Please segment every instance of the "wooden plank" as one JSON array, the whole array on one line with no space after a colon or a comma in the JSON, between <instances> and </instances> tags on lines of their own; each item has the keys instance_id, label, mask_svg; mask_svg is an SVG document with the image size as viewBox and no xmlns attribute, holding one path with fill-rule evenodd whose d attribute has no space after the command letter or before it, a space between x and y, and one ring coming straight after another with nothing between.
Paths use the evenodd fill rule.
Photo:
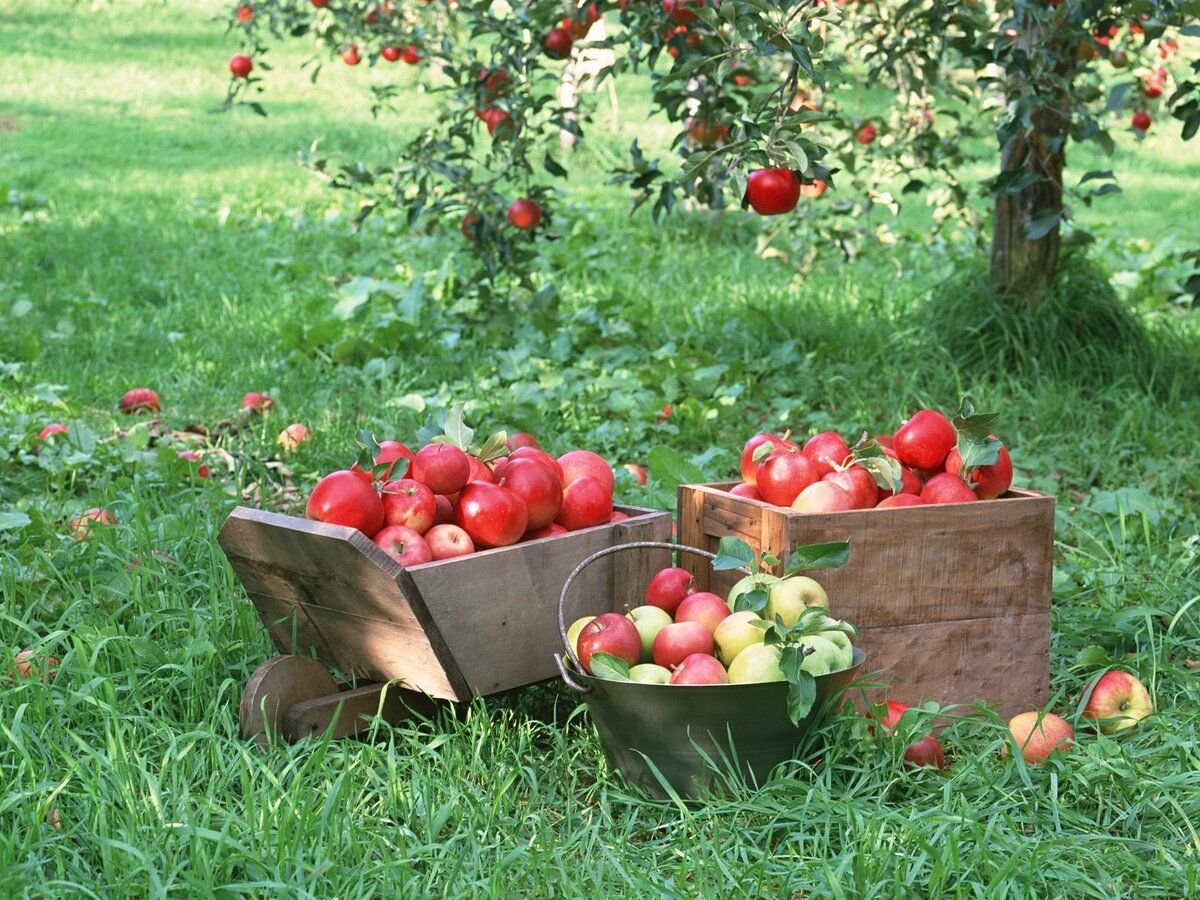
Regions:
<instances>
[{"instance_id":1,"label":"wooden plank","mask_svg":"<svg viewBox=\"0 0 1200 900\"><path fill-rule=\"evenodd\" d=\"M703 527L705 505L708 493L702 486L692 485L680 485L678 491L678 540L680 544L711 552L709 535L705 534ZM683 560L680 564L692 573L699 591L709 591L712 571L708 561L691 554L681 554Z\"/></svg>"},{"instance_id":2,"label":"wooden plank","mask_svg":"<svg viewBox=\"0 0 1200 900\"><path fill-rule=\"evenodd\" d=\"M404 569L357 530L240 507L229 516L217 539L281 651L306 655L313 651L324 663L347 677L363 677L378 681L402 680L406 686L448 699L464 699L471 695L452 657L411 587L407 596L398 581Z\"/></svg>"},{"instance_id":3,"label":"wooden plank","mask_svg":"<svg viewBox=\"0 0 1200 900\"><path fill-rule=\"evenodd\" d=\"M324 735L328 731L332 737L338 739L363 732L369 728L372 719L376 716L393 725L416 715L429 716L436 711L438 703L423 693L405 690L394 684L369 684L360 687L291 704L283 713L281 731L288 741L293 742L307 737Z\"/></svg>"},{"instance_id":4,"label":"wooden plank","mask_svg":"<svg viewBox=\"0 0 1200 900\"><path fill-rule=\"evenodd\" d=\"M565 580L578 563L591 553L612 545L617 537L638 526L638 518L652 519L649 532L664 538L671 532L669 513L642 510L638 517L613 525L605 525L453 560L425 564L408 570L470 688L483 696L557 675L553 654L561 649L557 621L557 602ZM605 558L586 569L575 583L564 610L567 623L583 615L614 609L619 603L613 592L613 557ZM621 566L646 565L622 559Z\"/></svg>"},{"instance_id":5,"label":"wooden plank","mask_svg":"<svg viewBox=\"0 0 1200 900\"><path fill-rule=\"evenodd\" d=\"M868 653L864 679L889 683L890 687L867 692L870 703L890 698L914 705L933 700L942 705L963 704L969 706L982 699L1005 719L1023 711L1042 708L1049 699L1050 614L987 617L958 621L863 629L854 642Z\"/></svg>"},{"instance_id":6,"label":"wooden plank","mask_svg":"<svg viewBox=\"0 0 1200 900\"><path fill-rule=\"evenodd\" d=\"M654 573L671 565L671 552L666 550L644 550L637 552L630 551L616 554L612 568L613 611L624 611L643 605L646 587ZM633 518L616 523L612 543L616 544L645 541L670 541L670 521L668 517Z\"/></svg>"}]
</instances>

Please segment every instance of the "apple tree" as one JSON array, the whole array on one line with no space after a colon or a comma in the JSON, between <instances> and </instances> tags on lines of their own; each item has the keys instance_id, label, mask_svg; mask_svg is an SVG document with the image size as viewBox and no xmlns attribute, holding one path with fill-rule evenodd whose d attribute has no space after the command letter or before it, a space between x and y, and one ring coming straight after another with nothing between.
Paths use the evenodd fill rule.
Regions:
<instances>
[{"instance_id":1,"label":"apple tree","mask_svg":"<svg viewBox=\"0 0 1200 900\"><path fill-rule=\"evenodd\" d=\"M654 108L675 127L674 160L658 159L635 141L612 177L658 217L685 208L741 204L759 212L772 238L818 228L849 255L862 240L895 239L890 222L876 225L871 211L923 199L933 211L925 237L956 230L983 243L984 221L963 171L990 158L994 174L983 186L991 201L991 272L999 294L1031 307L1056 275L1062 234L1072 207L1119 189L1110 171L1086 172L1071 185L1065 173L1069 142L1089 141L1112 153L1114 127L1130 127L1140 136L1166 115L1177 120L1186 139L1200 127L1194 63L1182 64L1179 40L1199 34L1200 0L1000 0L769 3L757 0L621 0L612 6L575 0L532 0L512 7L485 0L402 2L391 0L239 0L229 22L243 37L242 55L261 63L271 42L290 37L315 41L314 78L324 59L383 68L398 62L425 67L427 89L438 97L437 116L390 166L335 165L319 157L308 161L335 185L358 193L363 216L383 207L399 209L411 227L458 227L490 278L514 276L524 281L542 240L551 237L570 163L568 147L588 136L589 100L563 87L591 60L590 81L648 78ZM232 63L228 105L248 102L266 82ZM379 113L403 101L403 91L381 79L373 89Z\"/></svg>"}]
</instances>

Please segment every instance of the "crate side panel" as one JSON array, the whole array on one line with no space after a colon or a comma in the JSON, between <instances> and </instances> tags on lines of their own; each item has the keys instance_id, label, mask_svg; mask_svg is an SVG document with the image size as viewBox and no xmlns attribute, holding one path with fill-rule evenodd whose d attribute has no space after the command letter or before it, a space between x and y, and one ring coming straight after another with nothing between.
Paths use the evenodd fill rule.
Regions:
<instances>
[{"instance_id":1,"label":"crate side panel","mask_svg":"<svg viewBox=\"0 0 1200 900\"><path fill-rule=\"evenodd\" d=\"M636 518L625 521L621 532L612 524L457 559L454 566L432 564L408 570L473 693L485 695L555 677L558 673L552 654L562 651L557 619L558 598L569 574L587 555L612 545L619 534L639 525ZM614 593L614 566L629 565L620 558L638 550L603 558L585 569L573 585L563 613L568 624L577 618L623 607ZM669 533L670 517L668 513L645 513L658 518L655 534Z\"/></svg>"}]
</instances>

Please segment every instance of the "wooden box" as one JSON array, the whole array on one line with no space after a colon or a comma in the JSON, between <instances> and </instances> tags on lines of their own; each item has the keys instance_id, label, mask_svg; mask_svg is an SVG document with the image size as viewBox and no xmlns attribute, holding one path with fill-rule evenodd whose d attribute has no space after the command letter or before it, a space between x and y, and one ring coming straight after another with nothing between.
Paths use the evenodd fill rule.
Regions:
<instances>
[{"instance_id":1,"label":"wooden box","mask_svg":"<svg viewBox=\"0 0 1200 900\"><path fill-rule=\"evenodd\" d=\"M910 703L971 704L982 700L1004 716L1043 706L1048 700L1054 498L1031 491L1013 490L994 501L806 514L729 494L732 483L680 486L678 536L683 544L715 552L721 537L731 535L783 560L799 545L839 540L850 541L850 559L842 568L811 573L828 591L832 616L851 620L860 630L856 643L867 651L869 679L891 685L868 696L873 701L888 698ZM739 575L713 572L707 563L692 556L683 563L694 572L701 589L727 591Z\"/></svg>"},{"instance_id":2,"label":"wooden box","mask_svg":"<svg viewBox=\"0 0 1200 900\"><path fill-rule=\"evenodd\" d=\"M281 653L316 657L344 678L399 682L405 687L438 698L461 701L558 676L553 654L561 649L557 615L558 599L569 573L589 554L621 542L669 540L672 526L670 513L622 506L629 519L562 535L403 568L358 530L239 506L228 518L218 535L219 542ZM632 550L596 561L575 581L565 612L567 623L582 615L640 605L650 575L670 563L666 550Z\"/></svg>"}]
</instances>

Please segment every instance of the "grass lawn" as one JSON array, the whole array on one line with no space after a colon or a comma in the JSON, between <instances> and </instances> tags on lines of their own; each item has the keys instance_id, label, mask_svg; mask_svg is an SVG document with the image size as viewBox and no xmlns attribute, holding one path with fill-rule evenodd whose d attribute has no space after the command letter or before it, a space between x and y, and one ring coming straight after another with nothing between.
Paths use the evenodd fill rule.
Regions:
<instances>
[{"instance_id":1,"label":"grass lawn","mask_svg":"<svg viewBox=\"0 0 1200 900\"><path fill-rule=\"evenodd\" d=\"M946 343L928 300L967 265L967 249L876 248L848 266L829 253L807 268L756 255L746 217L693 215L656 226L602 185L601 162L639 132L651 146L666 133L642 119L644 96L631 92L619 130L582 155L579 204L556 221L538 279L555 290L476 303L456 286L467 267L457 235L407 235L383 218L354 231L352 197L332 194L294 162L315 138L328 150L383 159L399 148L430 102L415 90L403 116L371 119L366 84L379 74L337 66L309 85L300 45L273 49L267 117L217 114L233 39L224 36L219 2L82 4L29 0L0 13L0 659L28 646L62 661L54 681L0 682L0 896L804 896L1186 897L1200 894L1200 507L1197 313L1156 295L1155 246L1193 247L1200 236L1189 187L1200 174L1198 151L1158 131L1138 148L1125 138L1111 163L1126 190L1082 214L1101 238L1094 255L1120 271L1138 319L1169 352L1130 363L1097 346L1074 366L1033 352L1015 359ZM889 431L921 404L952 410L964 394L997 411L1022 484L1057 496L1051 707L1072 721L1086 681L1107 664L1129 669L1150 686L1158 712L1134 734L1098 738L1081 726L1078 747L1040 768L999 758L1006 728L996 716L957 708L944 735L949 772L903 768L903 742L880 740L851 714L833 719L822 758L790 764L762 788L689 808L635 796L604 764L593 727L568 690L542 685L349 741L314 740L263 752L239 739L236 709L244 682L274 650L214 539L222 520L239 501L294 510L320 473L348 465L356 429L408 440L431 412L461 401L481 429L531 430L552 450L591 446L615 463L648 461L654 447L672 448L710 480L733 475L740 445L758 429ZM173 444L115 412L122 392L146 384L162 393L167 430L230 419L244 391L269 391L280 408L217 440L213 479L191 479ZM674 467L654 464L644 489L619 470L620 501L673 509ZM112 508L119 522L85 543L70 540L66 521L93 505ZM282 459L274 437L289 421L311 424L314 439ZM403 312L383 293L360 298L358 275L393 283L408 292ZM52 420L69 424L72 438L35 456L36 432Z\"/></svg>"}]
</instances>

